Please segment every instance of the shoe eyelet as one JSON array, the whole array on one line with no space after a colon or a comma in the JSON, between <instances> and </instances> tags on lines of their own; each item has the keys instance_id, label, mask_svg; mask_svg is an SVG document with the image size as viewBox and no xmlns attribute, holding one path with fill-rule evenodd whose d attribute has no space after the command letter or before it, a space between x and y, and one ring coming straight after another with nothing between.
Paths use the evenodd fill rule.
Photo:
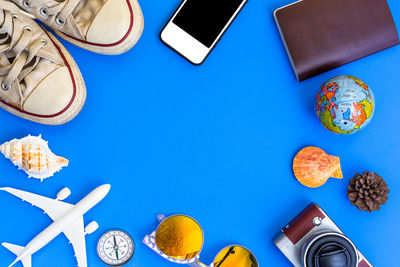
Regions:
<instances>
[{"instance_id":1,"label":"shoe eyelet","mask_svg":"<svg viewBox=\"0 0 400 267\"><path fill-rule=\"evenodd\" d=\"M42 48L43 48L47 47L48 43L47 40L42 38L41 41L43 44Z\"/></svg>"},{"instance_id":2,"label":"shoe eyelet","mask_svg":"<svg viewBox=\"0 0 400 267\"><path fill-rule=\"evenodd\" d=\"M60 26L64 26L66 23L66 21L63 21L56 17L55 22L56 20L56 23Z\"/></svg>"},{"instance_id":3,"label":"shoe eyelet","mask_svg":"<svg viewBox=\"0 0 400 267\"><path fill-rule=\"evenodd\" d=\"M24 7L29 9L30 8L32 7L28 4L27 0L23 0L22 3Z\"/></svg>"},{"instance_id":4,"label":"shoe eyelet","mask_svg":"<svg viewBox=\"0 0 400 267\"><path fill-rule=\"evenodd\" d=\"M12 13L12 18L15 19L19 19L19 16L18 15L14 13L13 15Z\"/></svg>"},{"instance_id":5,"label":"shoe eyelet","mask_svg":"<svg viewBox=\"0 0 400 267\"><path fill-rule=\"evenodd\" d=\"M1 83L1 88L5 91L7 91L11 89L11 84L10 86L6 86L4 82Z\"/></svg>"},{"instance_id":6,"label":"shoe eyelet","mask_svg":"<svg viewBox=\"0 0 400 267\"><path fill-rule=\"evenodd\" d=\"M28 26L25 26L24 29L25 30L29 32L33 31L32 30L32 28Z\"/></svg>"},{"instance_id":7,"label":"shoe eyelet","mask_svg":"<svg viewBox=\"0 0 400 267\"><path fill-rule=\"evenodd\" d=\"M48 17L49 16L47 12L47 8L43 7L41 9L40 7L39 13L40 11L40 15L44 17Z\"/></svg>"}]
</instances>

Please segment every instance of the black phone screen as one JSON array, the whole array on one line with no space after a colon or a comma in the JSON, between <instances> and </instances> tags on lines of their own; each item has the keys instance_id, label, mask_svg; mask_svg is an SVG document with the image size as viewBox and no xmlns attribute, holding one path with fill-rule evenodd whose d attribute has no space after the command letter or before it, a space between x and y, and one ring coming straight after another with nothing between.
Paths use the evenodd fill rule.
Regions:
<instances>
[{"instance_id":1,"label":"black phone screen","mask_svg":"<svg viewBox=\"0 0 400 267\"><path fill-rule=\"evenodd\" d=\"M238 9L245 0L188 0L183 6L173 20L172 22L204 45L210 48L221 32Z\"/></svg>"}]
</instances>

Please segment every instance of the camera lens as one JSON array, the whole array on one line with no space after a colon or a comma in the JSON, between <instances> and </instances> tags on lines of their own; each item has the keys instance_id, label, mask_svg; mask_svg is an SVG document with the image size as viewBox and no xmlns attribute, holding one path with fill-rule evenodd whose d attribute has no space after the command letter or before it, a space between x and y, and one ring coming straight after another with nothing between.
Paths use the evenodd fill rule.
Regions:
<instances>
[{"instance_id":1,"label":"camera lens","mask_svg":"<svg viewBox=\"0 0 400 267\"><path fill-rule=\"evenodd\" d=\"M305 247L303 254L303 263L305 267L356 267L358 263L358 258L356 249L352 242L348 238L341 234L337 233L325 233L314 236Z\"/></svg>"}]
</instances>

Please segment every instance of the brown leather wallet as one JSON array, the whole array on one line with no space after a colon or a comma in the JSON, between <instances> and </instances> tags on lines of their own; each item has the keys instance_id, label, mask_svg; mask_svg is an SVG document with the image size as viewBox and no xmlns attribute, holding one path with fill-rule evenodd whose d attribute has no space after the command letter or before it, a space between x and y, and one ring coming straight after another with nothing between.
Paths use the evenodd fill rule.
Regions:
<instances>
[{"instance_id":1,"label":"brown leather wallet","mask_svg":"<svg viewBox=\"0 0 400 267\"><path fill-rule=\"evenodd\" d=\"M358 59L399 44L399 36L393 18L386 0L302 0L276 10L274 14L276 22L298 80L301 81Z\"/></svg>"}]
</instances>

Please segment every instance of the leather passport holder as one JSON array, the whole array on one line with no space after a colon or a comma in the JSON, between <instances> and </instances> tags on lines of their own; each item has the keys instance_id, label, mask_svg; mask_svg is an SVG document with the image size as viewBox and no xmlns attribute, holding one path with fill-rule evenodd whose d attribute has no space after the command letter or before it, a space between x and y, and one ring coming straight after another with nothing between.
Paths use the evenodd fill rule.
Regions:
<instances>
[{"instance_id":1,"label":"leather passport holder","mask_svg":"<svg viewBox=\"0 0 400 267\"><path fill-rule=\"evenodd\" d=\"M274 16L288 55L298 80L301 81L337 67L385 49L399 44L399 38L393 18L386 0L302 0L276 10Z\"/></svg>"}]
</instances>

